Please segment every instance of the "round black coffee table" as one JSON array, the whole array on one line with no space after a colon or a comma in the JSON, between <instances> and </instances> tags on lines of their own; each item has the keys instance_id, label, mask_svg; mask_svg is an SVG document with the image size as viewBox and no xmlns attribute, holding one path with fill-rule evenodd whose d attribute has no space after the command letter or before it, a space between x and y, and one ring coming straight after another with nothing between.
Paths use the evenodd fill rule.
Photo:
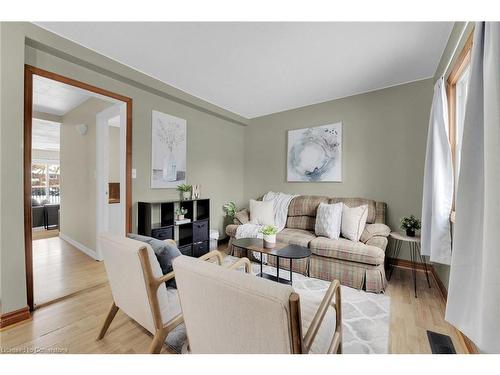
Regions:
<instances>
[{"instance_id":1,"label":"round black coffee table","mask_svg":"<svg viewBox=\"0 0 500 375\"><path fill-rule=\"evenodd\" d=\"M299 245L288 244L277 242L274 248L270 249L264 247L263 239L251 238L242 238L234 241L232 245L238 248L250 251L260 252L260 272L257 276L281 283L291 285L292 283L292 259L301 259L309 257L311 255L311 251L307 248ZM276 276L268 274L263 272L262 253L276 257L276 266L277 272ZM289 259L290 265L290 280L279 277L279 262L280 258Z\"/></svg>"}]
</instances>

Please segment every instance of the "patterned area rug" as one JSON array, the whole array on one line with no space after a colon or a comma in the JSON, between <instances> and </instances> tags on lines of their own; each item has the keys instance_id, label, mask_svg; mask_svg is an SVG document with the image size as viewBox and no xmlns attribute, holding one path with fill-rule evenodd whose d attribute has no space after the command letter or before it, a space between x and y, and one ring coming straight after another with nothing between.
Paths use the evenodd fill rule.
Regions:
<instances>
[{"instance_id":1,"label":"patterned area rug","mask_svg":"<svg viewBox=\"0 0 500 375\"><path fill-rule=\"evenodd\" d=\"M383 294L374 294L341 285L343 333L343 350L345 354L388 354L389 342L390 297ZM303 291L323 296L331 282L307 277L297 273L293 273L293 288L299 293ZM185 351L186 334L184 325L180 325L168 335L166 343L173 351L180 353ZM264 272L275 275L277 268L266 265L263 268ZM231 264L240 258L228 256L223 260L225 265ZM252 274L260 273L260 265L252 262ZM289 279L289 271L282 271L280 277Z\"/></svg>"}]
</instances>

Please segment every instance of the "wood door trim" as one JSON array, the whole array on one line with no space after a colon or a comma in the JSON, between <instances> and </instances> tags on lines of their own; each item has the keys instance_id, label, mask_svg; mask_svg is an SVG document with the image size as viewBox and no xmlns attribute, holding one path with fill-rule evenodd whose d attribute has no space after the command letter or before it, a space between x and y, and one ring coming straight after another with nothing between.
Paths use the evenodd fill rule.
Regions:
<instances>
[{"instance_id":1,"label":"wood door trim","mask_svg":"<svg viewBox=\"0 0 500 375\"><path fill-rule=\"evenodd\" d=\"M29 65L25 65L24 84L24 153L23 157L24 165L23 177L24 181L24 223L25 259L27 302L30 310L34 310L33 285L32 231L31 194L31 164L32 120L33 110L32 106L33 96L33 75L36 75L47 78L95 93L115 99L126 103L126 176L125 180L126 198L126 221L125 219L126 232L131 232L132 228L132 99L128 97L70 78L42 69Z\"/></svg>"}]
</instances>

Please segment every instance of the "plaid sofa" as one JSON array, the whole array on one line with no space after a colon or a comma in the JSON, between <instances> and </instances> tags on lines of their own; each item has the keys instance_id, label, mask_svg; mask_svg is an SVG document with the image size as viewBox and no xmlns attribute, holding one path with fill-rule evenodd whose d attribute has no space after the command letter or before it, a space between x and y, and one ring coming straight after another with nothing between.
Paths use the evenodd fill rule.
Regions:
<instances>
[{"instance_id":1,"label":"plaid sofa","mask_svg":"<svg viewBox=\"0 0 500 375\"><path fill-rule=\"evenodd\" d=\"M298 196L291 201L289 208L286 226L284 230L277 234L277 241L305 246L312 250L311 258L293 261L292 266L293 270L313 277L331 281L337 278L343 284L355 288L378 293L385 291L386 281L384 266L385 255L390 229L385 223L386 209L385 203L362 198L330 198L322 196ZM350 207L356 207L362 205L368 205L368 211L367 224L358 243L341 237L337 240L316 236L314 232L315 226L316 212L320 203L337 203L342 202ZM228 225L225 231L230 238L229 247L231 252L237 256L248 256L252 259L252 255L232 246L238 225L249 222L249 211L245 209L235 214L234 224ZM289 261L285 259L280 259L280 268L289 269ZM268 257L268 262L275 267L276 263L276 257Z\"/></svg>"}]
</instances>

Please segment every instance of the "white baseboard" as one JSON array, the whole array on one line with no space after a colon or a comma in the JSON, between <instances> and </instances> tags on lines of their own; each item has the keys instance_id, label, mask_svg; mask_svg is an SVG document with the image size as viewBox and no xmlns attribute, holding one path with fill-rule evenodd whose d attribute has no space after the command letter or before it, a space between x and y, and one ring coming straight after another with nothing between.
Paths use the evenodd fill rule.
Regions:
<instances>
[{"instance_id":1,"label":"white baseboard","mask_svg":"<svg viewBox=\"0 0 500 375\"><path fill-rule=\"evenodd\" d=\"M63 240L69 243L79 250L81 251L95 260L99 260L97 256L97 255L96 251L89 248L75 240L68 236L60 232L59 237Z\"/></svg>"}]
</instances>

